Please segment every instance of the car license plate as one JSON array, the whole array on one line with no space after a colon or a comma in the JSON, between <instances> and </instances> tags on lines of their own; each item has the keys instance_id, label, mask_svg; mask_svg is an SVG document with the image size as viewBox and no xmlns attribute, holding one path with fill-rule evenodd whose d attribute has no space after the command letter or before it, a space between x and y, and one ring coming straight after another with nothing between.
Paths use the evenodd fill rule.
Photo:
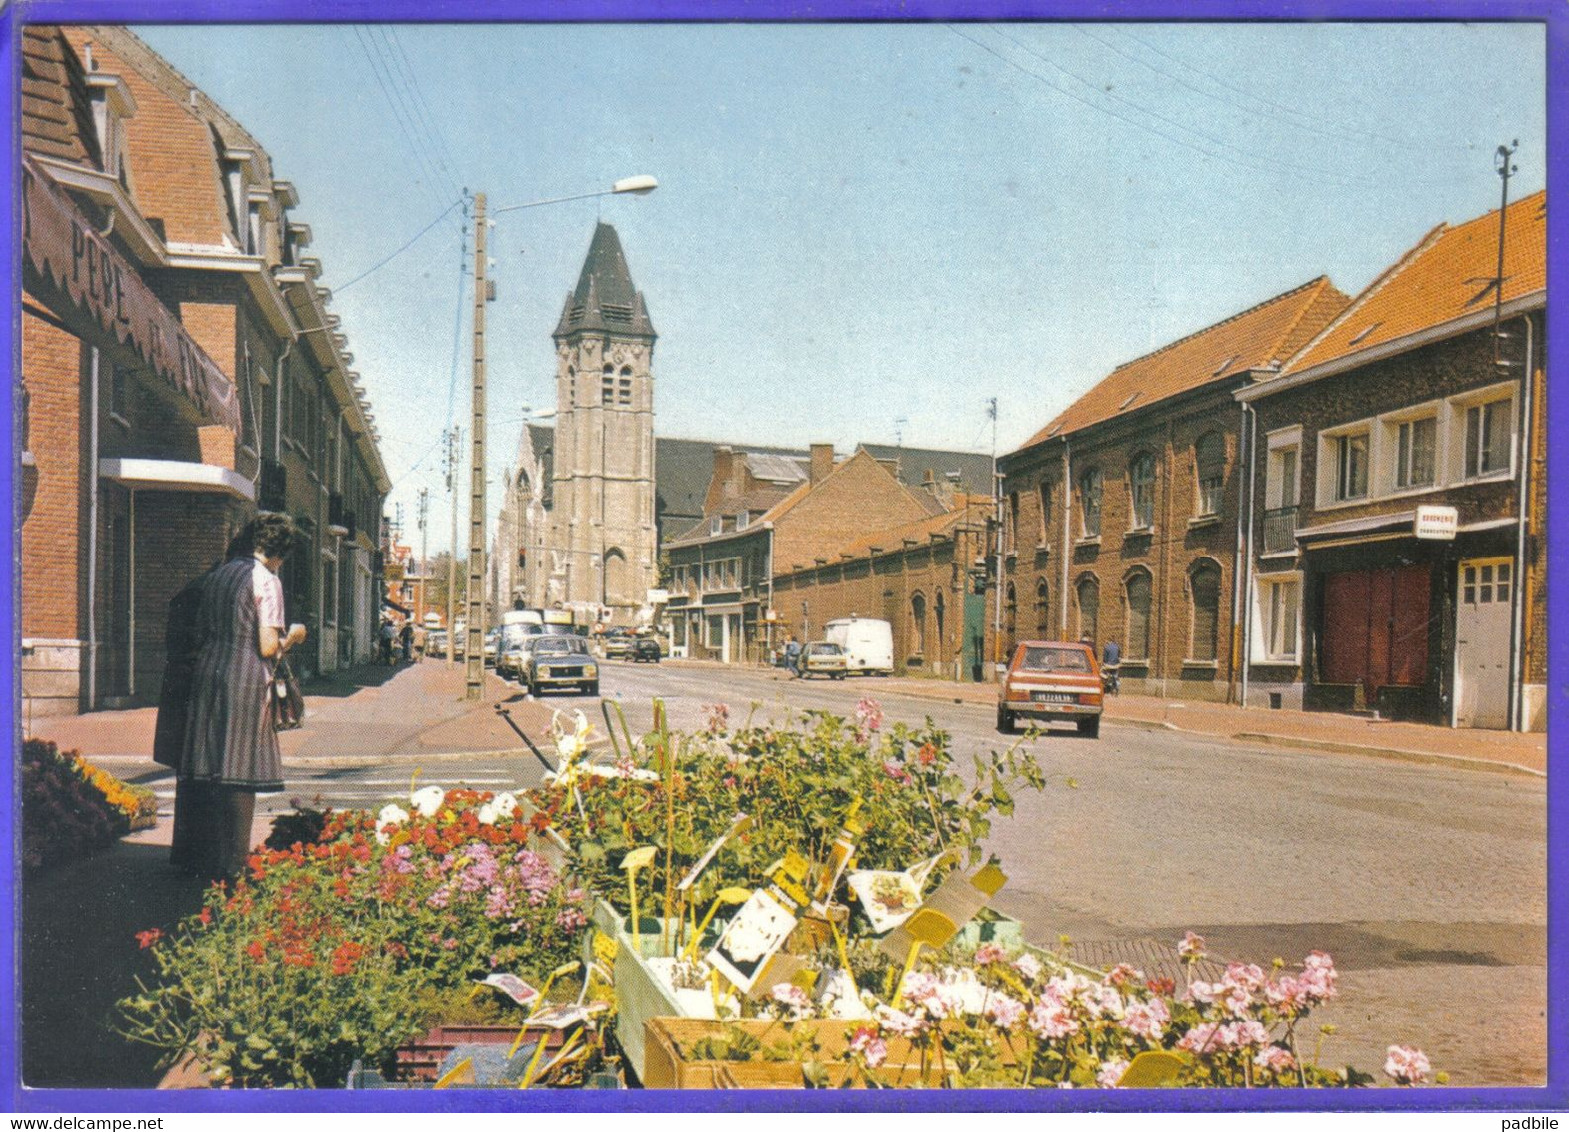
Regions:
<instances>
[{"instance_id":1,"label":"car license plate","mask_svg":"<svg viewBox=\"0 0 1569 1132\"><path fill-rule=\"evenodd\" d=\"M1032 694L1032 701L1040 703L1064 703L1073 702L1076 697L1070 693L1060 692L1036 691Z\"/></svg>"}]
</instances>

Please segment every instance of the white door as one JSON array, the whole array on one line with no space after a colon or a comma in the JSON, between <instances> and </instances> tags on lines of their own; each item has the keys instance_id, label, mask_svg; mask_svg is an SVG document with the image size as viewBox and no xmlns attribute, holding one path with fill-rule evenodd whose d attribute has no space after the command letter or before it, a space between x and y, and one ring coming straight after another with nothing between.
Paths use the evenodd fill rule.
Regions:
<instances>
[{"instance_id":1,"label":"white door","mask_svg":"<svg viewBox=\"0 0 1569 1132\"><path fill-rule=\"evenodd\" d=\"M1460 564L1457 609L1455 674L1456 718L1457 726L1501 729L1507 726L1509 679L1509 652L1512 590L1514 582L1511 559L1505 558L1463 560Z\"/></svg>"}]
</instances>

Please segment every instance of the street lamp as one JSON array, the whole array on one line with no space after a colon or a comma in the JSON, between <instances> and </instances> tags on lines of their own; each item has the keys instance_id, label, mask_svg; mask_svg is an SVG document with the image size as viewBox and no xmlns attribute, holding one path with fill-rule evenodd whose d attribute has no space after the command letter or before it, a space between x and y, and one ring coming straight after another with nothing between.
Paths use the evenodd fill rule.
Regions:
<instances>
[{"instance_id":1,"label":"street lamp","mask_svg":"<svg viewBox=\"0 0 1569 1132\"><path fill-rule=\"evenodd\" d=\"M483 699L486 554L486 482L485 329L484 304L493 297L486 279L487 266L486 233L494 221L486 218L486 194L475 194L475 300L473 334L473 399L472 403L470 537L465 699L477 701ZM645 195L657 188L658 181L648 174L619 179L609 189L512 205L496 210L496 214L551 204L615 194Z\"/></svg>"}]
</instances>

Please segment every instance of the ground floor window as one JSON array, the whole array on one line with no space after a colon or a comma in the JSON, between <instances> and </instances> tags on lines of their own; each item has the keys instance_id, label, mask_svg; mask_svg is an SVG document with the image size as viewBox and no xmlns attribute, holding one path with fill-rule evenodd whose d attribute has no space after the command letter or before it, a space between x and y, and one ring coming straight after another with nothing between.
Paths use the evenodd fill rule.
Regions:
<instances>
[{"instance_id":1,"label":"ground floor window","mask_svg":"<svg viewBox=\"0 0 1569 1132\"><path fill-rule=\"evenodd\" d=\"M722 647L723 635L723 618L719 616L711 616L706 618L706 635L705 646L710 649L718 649Z\"/></svg>"},{"instance_id":2,"label":"ground floor window","mask_svg":"<svg viewBox=\"0 0 1569 1132\"><path fill-rule=\"evenodd\" d=\"M1221 572L1219 566L1211 561L1203 561L1194 568L1189 578L1192 610L1191 644L1190 659L1208 662L1218 659Z\"/></svg>"},{"instance_id":3,"label":"ground floor window","mask_svg":"<svg viewBox=\"0 0 1569 1132\"><path fill-rule=\"evenodd\" d=\"M1295 662L1298 654L1298 613L1300 606L1300 580L1294 575L1278 579L1259 579L1259 615L1262 629L1263 659L1280 662Z\"/></svg>"},{"instance_id":4,"label":"ground floor window","mask_svg":"<svg viewBox=\"0 0 1569 1132\"><path fill-rule=\"evenodd\" d=\"M1148 659L1150 651L1151 579L1147 572L1139 570L1131 574L1125 582L1125 590L1127 609L1127 639L1125 643L1125 656L1129 659Z\"/></svg>"}]
</instances>

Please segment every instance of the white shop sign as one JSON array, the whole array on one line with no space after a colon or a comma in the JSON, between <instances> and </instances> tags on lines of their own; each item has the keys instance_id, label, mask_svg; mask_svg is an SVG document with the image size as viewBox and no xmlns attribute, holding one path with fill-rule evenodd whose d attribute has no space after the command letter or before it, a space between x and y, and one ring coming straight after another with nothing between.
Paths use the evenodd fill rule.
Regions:
<instances>
[{"instance_id":1,"label":"white shop sign","mask_svg":"<svg viewBox=\"0 0 1569 1132\"><path fill-rule=\"evenodd\" d=\"M1458 525L1458 509L1450 506L1422 505L1417 508L1414 523L1414 534L1418 539L1453 540L1456 536Z\"/></svg>"}]
</instances>

